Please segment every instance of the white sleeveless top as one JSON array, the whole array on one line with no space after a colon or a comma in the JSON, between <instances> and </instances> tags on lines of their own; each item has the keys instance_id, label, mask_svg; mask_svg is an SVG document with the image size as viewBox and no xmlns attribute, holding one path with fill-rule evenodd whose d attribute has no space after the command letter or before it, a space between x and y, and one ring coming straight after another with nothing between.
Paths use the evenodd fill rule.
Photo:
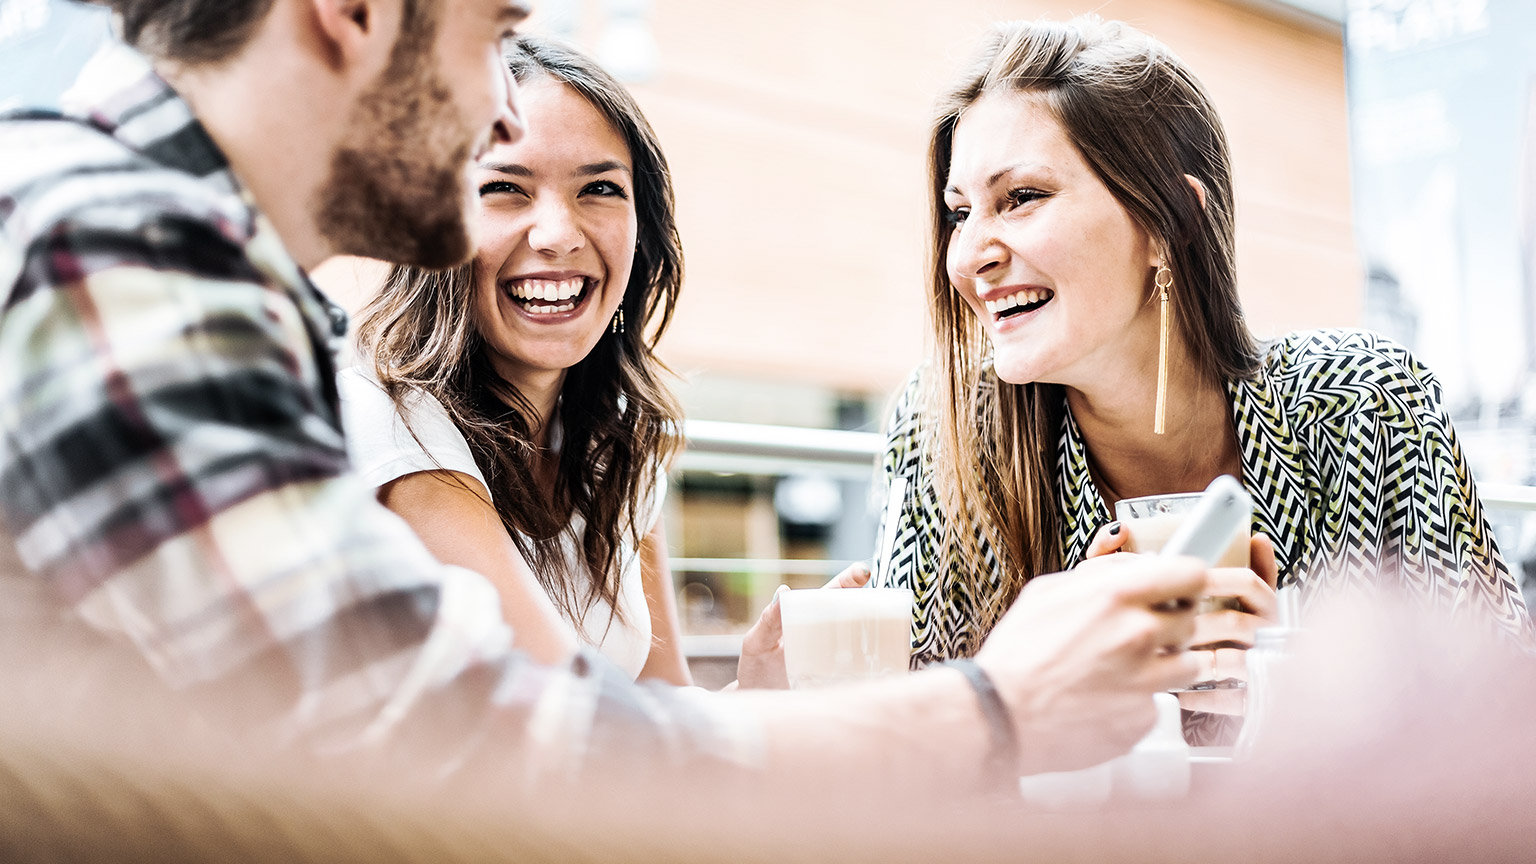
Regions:
<instances>
[{"instance_id":1,"label":"white sleeveless top","mask_svg":"<svg viewBox=\"0 0 1536 864\"><path fill-rule=\"evenodd\" d=\"M348 452L365 480L376 488L416 472L448 470L471 476L490 492L467 442L438 400L429 394L414 391L404 399L410 428L371 373L358 366L340 371L338 380ZM641 577L639 556L627 536L620 538L618 554L621 570L618 599L623 621L610 617L611 607L601 599L596 600L581 623L567 620L580 641L592 646L635 679L649 658L653 629ZM563 553L572 564L581 561L579 539L586 525L580 514L575 514L560 539ZM639 520L648 534L659 518L667 487L665 472L658 470L654 495ZM590 579L584 566L573 567L579 581ZM577 581L576 596L583 596L588 582ZM551 438L558 450L559 427L551 429Z\"/></svg>"}]
</instances>

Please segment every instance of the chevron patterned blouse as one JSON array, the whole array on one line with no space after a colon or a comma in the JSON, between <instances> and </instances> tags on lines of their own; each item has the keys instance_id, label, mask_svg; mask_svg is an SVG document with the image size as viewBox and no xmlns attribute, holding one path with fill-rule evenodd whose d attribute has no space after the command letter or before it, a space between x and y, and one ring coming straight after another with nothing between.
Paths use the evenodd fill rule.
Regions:
<instances>
[{"instance_id":1,"label":"chevron patterned blouse","mask_svg":"<svg viewBox=\"0 0 1536 864\"><path fill-rule=\"evenodd\" d=\"M1274 540L1281 585L1299 585L1304 609L1321 595L1373 584L1381 573L1398 574L1416 596L1449 613L1478 615L1530 646L1532 624L1519 591L1496 546L1464 456L1442 403L1439 382L1405 348L1373 333L1346 329L1295 332L1269 346L1255 379L1230 382L1228 390L1244 465L1242 481L1256 502L1252 528ZM922 423L921 370L913 377L893 413L884 463L887 498L877 546L876 584L912 588L916 598L913 643L915 667L976 652L984 638L975 611L979 602L957 578L939 578L943 525ZM1062 547L1067 568L1080 563L1096 530L1112 518L1089 473L1086 444L1068 410L1061 431L1057 469L1058 504L1064 516ZM992 550L983 542L986 560L994 563L981 587L994 595L1004 589Z\"/></svg>"}]
</instances>

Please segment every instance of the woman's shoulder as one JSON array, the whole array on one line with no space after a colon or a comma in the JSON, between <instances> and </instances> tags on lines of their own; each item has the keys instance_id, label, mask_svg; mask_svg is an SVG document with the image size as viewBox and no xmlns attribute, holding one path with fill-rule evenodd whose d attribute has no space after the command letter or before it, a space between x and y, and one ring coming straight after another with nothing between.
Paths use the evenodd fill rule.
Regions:
<instances>
[{"instance_id":1,"label":"woman's shoulder","mask_svg":"<svg viewBox=\"0 0 1536 864\"><path fill-rule=\"evenodd\" d=\"M448 413L439 400L430 393L418 387L407 387L401 394L398 403L391 397L373 369L365 365L353 365L337 372L338 390L346 411L365 411L382 421L385 414L402 415L411 423L419 419L448 418Z\"/></svg>"},{"instance_id":2,"label":"woman's shoulder","mask_svg":"<svg viewBox=\"0 0 1536 864\"><path fill-rule=\"evenodd\" d=\"M408 388L397 401L390 396L371 369L354 365L337 374L338 391L342 402L343 426L349 454L358 469L372 485L378 486L408 474L424 471L449 470L469 475L484 484L484 478L472 455L466 439L440 401L421 388Z\"/></svg>"},{"instance_id":3,"label":"woman's shoulder","mask_svg":"<svg viewBox=\"0 0 1536 864\"><path fill-rule=\"evenodd\" d=\"M1263 358L1261 374L1285 404L1301 419L1313 414L1357 410L1368 405L1396 404L1439 405L1441 389L1434 375L1405 346L1381 334L1364 329L1327 328L1292 332L1268 345Z\"/></svg>"},{"instance_id":4,"label":"woman's shoulder","mask_svg":"<svg viewBox=\"0 0 1536 864\"><path fill-rule=\"evenodd\" d=\"M897 391L892 404L891 420L901 419L911 422L918 422L924 403L923 394L929 377L929 366L925 363L919 365L912 370Z\"/></svg>"},{"instance_id":5,"label":"woman's shoulder","mask_svg":"<svg viewBox=\"0 0 1536 864\"><path fill-rule=\"evenodd\" d=\"M1387 336L1371 330L1352 328L1320 328L1290 332L1267 346L1264 361L1266 366L1326 365L1335 366L1342 364L1368 365L1383 362L1405 365L1418 365L1409 349Z\"/></svg>"}]
</instances>

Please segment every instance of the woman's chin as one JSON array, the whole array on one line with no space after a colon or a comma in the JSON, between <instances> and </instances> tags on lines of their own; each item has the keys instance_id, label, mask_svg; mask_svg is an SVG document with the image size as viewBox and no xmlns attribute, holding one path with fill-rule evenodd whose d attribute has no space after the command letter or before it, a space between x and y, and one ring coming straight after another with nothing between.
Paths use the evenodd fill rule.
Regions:
<instances>
[{"instance_id":1,"label":"woman's chin","mask_svg":"<svg viewBox=\"0 0 1536 864\"><path fill-rule=\"evenodd\" d=\"M1002 350L995 353L993 359L993 370L999 380L1005 383L1020 385L1034 383L1040 380L1041 370L1037 358L1030 356L1018 356L1012 351Z\"/></svg>"}]
</instances>

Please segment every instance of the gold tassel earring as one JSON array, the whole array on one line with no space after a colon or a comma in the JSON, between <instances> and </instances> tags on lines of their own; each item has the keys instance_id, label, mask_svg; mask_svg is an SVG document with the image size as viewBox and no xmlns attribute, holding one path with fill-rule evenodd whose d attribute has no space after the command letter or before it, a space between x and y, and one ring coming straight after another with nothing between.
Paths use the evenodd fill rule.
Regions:
<instances>
[{"instance_id":1,"label":"gold tassel earring","mask_svg":"<svg viewBox=\"0 0 1536 864\"><path fill-rule=\"evenodd\" d=\"M1169 290L1173 283L1172 272L1165 264L1160 264L1154 276L1154 286L1159 290L1160 320L1158 368L1154 421L1154 433L1160 435L1165 434L1166 407L1168 374L1168 349L1170 326L1170 303Z\"/></svg>"},{"instance_id":2,"label":"gold tassel earring","mask_svg":"<svg viewBox=\"0 0 1536 864\"><path fill-rule=\"evenodd\" d=\"M612 321L611 328L611 332L616 335L625 333L625 328L624 313L622 305L617 310L616 314Z\"/></svg>"}]
</instances>

